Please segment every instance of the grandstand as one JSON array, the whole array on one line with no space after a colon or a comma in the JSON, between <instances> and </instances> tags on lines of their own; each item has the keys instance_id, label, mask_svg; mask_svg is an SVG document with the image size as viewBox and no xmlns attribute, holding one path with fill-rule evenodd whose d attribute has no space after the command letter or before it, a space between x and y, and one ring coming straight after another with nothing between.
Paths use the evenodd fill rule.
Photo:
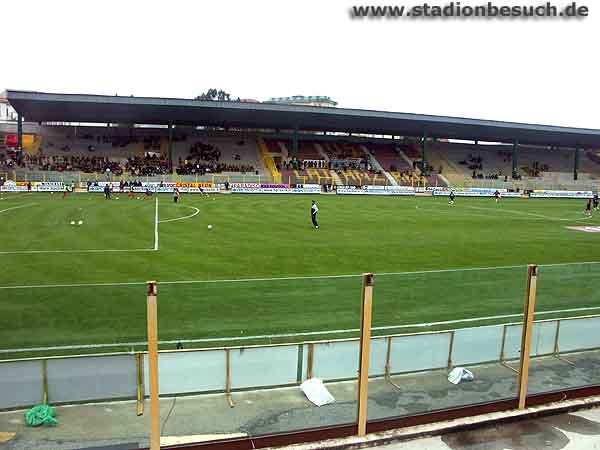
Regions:
<instances>
[{"instance_id":1,"label":"grandstand","mask_svg":"<svg viewBox=\"0 0 600 450\"><path fill-rule=\"evenodd\" d=\"M427 174L422 174L420 145L409 140L401 142L346 137L329 139L305 137L299 140L296 154L292 156L290 138L265 137L266 156L277 171L271 172L259 149L261 136L254 133L235 133L216 130L209 132L190 129L174 134L170 162L168 150L168 132L164 129L139 128L124 130L113 128L54 126L37 126L35 133L27 135L23 158L17 163L6 164L9 149L15 146L15 134L4 132L0 152L2 170L20 179L81 181L120 177L126 179L138 177L154 180L176 177L179 181L233 181L262 180L292 184L442 186L493 186L515 188L588 185L597 183L600 178L600 157L591 149L581 154L577 181L573 180L574 161L573 150L531 146L521 146L519 150L516 179L512 175L512 145L479 145L431 139L427 145L426 162L429 170ZM201 146L217 149L219 156L211 156L206 150L203 157L199 150Z\"/></svg>"},{"instance_id":2,"label":"grandstand","mask_svg":"<svg viewBox=\"0 0 600 450\"><path fill-rule=\"evenodd\" d=\"M7 91L6 96L21 113L19 121L0 125L4 149L0 148L1 169L10 179L78 181L143 178L147 181L262 181L274 183L364 186L368 185L435 186L474 186L525 189L559 187L589 187L596 184L600 176L600 158L588 130L552 129L513 125L512 135L502 123L465 119L458 125L442 117L437 131L428 126L425 139L421 136L430 117L386 112L385 119L375 121L369 112L356 113L349 110L303 106L231 103L229 109L219 106L219 115L230 115L235 128L222 126L224 120L213 121L215 106L209 102L171 100L173 104L179 102L183 112L171 118L146 106L134 106L139 99L116 97L109 100L115 104L105 109L89 108L95 97L61 95ZM24 114L29 121L23 123L21 156L7 151L18 146L18 126ZM61 109L52 102L76 99L73 109ZM479 144L455 139L473 136L480 138ZM516 166L513 174L513 143L517 141ZM320 131L325 123L337 133L330 134ZM97 123L81 126L82 120ZM570 133L574 136L568 140L563 137ZM581 149L576 158L575 146ZM323 120L315 119L317 111Z\"/></svg>"}]
</instances>

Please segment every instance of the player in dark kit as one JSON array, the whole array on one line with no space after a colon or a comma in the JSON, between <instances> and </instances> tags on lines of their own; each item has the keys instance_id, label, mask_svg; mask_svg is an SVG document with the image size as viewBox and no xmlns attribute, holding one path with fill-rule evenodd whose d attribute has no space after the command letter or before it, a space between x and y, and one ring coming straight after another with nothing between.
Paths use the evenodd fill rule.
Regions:
<instances>
[{"instance_id":1,"label":"player in dark kit","mask_svg":"<svg viewBox=\"0 0 600 450\"><path fill-rule=\"evenodd\" d=\"M451 190L449 197L449 204L452 205L454 204L455 194L453 190Z\"/></svg>"},{"instance_id":2,"label":"player in dark kit","mask_svg":"<svg viewBox=\"0 0 600 450\"><path fill-rule=\"evenodd\" d=\"M587 202L585 212L584 210L584 215L589 218L593 217L592 216L592 200L590 197Z\"/></svg>"},{"instance_id":3,"label":"player in dark kit","mask_svg":"<svg viewBox=\"0 0 600 450\"><path fill-rule=\"evenodd\" d=\"M104 188L105 199L108 200L112 199L111 198L111 190L109 185L107 183Z\"/></svg>"},{"instance_id":4,"label":"player in dark kit","mask_svg":"<svg viewBox=\"0 0 600 450\"><path fill-rule=\"evenodd\" d=\"M319 210L317 206L315 201L313 199L311 207L311 217L312 223L315 229L319 229L319 226L317 220L317 214Z\"/></svg>"},{"instance_id":5,"label":"player in dark kit","mask_svg":"<svg viewBox=\"0 0 600 450\"><path fill-rule=\"evenodd\" d=\"M174 198L173 196L174 203L178 203L179 201L180 193L177 187L176 189L175 187L174 192Z\"/></svg>"},{"instance_id":6,"label":"player in dark kit","mask_svg":"<svg viewBox=\"0 0 600 450\"><path fill-rule=\"evenodd\" d=\"M594 210L598 210L599 206L599 198L597 193L595 193L593 197L593 206Z\"/></svg>"},{"instance_id":7,"label":"player in dark kit","mask_svg":"<svg viewBox=\"0 0 600 450\"><path fill-rule=\"evenodd\" d=\"M501 196L499 191L497 189L494 193L494 198L495 196L496 203L499 203Z\"/></svg>"}]
</instances>

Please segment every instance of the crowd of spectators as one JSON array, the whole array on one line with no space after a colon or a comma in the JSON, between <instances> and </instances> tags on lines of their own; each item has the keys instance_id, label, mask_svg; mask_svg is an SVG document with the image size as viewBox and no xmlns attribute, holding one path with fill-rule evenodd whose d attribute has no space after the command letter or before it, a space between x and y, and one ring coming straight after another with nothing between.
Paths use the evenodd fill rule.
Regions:
<instances>
[{"instance_id":1,"label":"crowd of spectators","mask_svg":"<svg viewBox=\"0 0 600 450\"><path fill-rule=\"evenodd\" d=\"M542 172L549 171L550 167L546 164L542 164L538 161L533 161L532 166L530 167L525 167L523 168L528 175L529 176L533 177L537 177L541 176Z\"/></svg>"},{"instance_id":2,"label":"crowd of spectators","mask_svg":"<svg viewBox=\"0 0 600 450\"><path fill-rule=\"evenodd\" d=\"M204 175L208 173L237 172L244 173L258 173L253 166L246 164L236 164L220 162L221 152L217 146L199 141L191 145L188 157L184 159L178 158L178 165L176 171L178 175ZM241 161L241 156L237 154L232 158L236 161Z\"/></svg>"},{"instance_id":3,"label":"crowd of spectators","mask_svg":"<svg viewBox=\"0 0 600 450\"><path fill-rule=\"evenodd\" d=\"M473 154L469 154L467 158L459 162L459 164L468 166L469 169L472 170L472 179L503 179L508 182L508 175L503 175L501 171L483 173L483 159L480 155L474 156ZM549 166L546 164L542 164L538 161L534 161L531 167L522 167L529 177L538 177L545 171L549 171ZM512 161L512 154L510 151L498 150L498 156L502 157L505 163ZM517 180L521 179L521 175L517 173L511 174L511 178Z\"/></svg>"},{"instance_id":4,"label":"crowd of spectators","mask_svg":"<svg viewBox=\"0 0 600 450\"><path fill-rule=\"evenodd\" d=\"M489 179L493 180L498 179L502 177L502 171L483 173L483 158L479 155L476 156L472 154L469 154L468 157L461 161L459 161L459 164L468 166L468 167L472 172L472 179Z\"/></svg>"},{"instance_id":5,"label":"crowd of spectators","mask_svg":"<svg viewBox=\"0 0 600 450\"><path fill-rule=\"evenodd\" d=\"M330 160L342 160L357 159L362 152L357 151L354 147L342 144L332 148L329 146L325 146L324 149L328 156Z\"/></svg>"},{"instance_id":6,"label":"crowd of spectators","mask_svg":"<svg viewBox=\"0 0 600 450\"><path fill-rule=\"evenodd\" d=\"M182 175L200 175L200 176L212 173L232 172L247 173L252 173L259 174L252 165L241 165L211 162L206 162L187 160L182 160L180 158L178 166L176 170L177 174Z\"/></svg>"},{"instance_id":7,"label":"crowd of spectators","mask_svg":"<svg viewBox=\"0 0 600 450\"><path fill-rule=\"evenodd\" d=\"M146 176L165 175L171 173L171 166L168 160L161 158L157 153L146 153L145 157L139 157L137 156L128 158L125 164L125 171L134 176Z\"/></svg>"},{"instance_id":8,"label":"crowd of spectators","mask_svg":"<svg viewBox=\"0 0 600 450\"><path fill-rule=\"evenodd\" d=\"M119 162L113 161L106 157L74 156L47 156L40 152L34 155L26 154L20 159L19 167L48 171L68 172L75 171L79 171L87 173L112 173L116 175L120 175L124 172Z\"/></svg>"},{"instance_id":9,"label":"crowd of spectators","mask_svg":"<svg viewBox=\"0 0 600 450\"><path fill-rule=\"evenodd\" d=\"M218 162L221 156L221 152L219 148L211 144L198 141L191 146L189 153L188 160L206 161L213 162Z\"/></svg>"},{"instance_id":10,"label":"crowd of spectators","mask_svg":"<svg viewBox=\"0 0 600 450\"><path fill-rule=\"evenodd\" d=\"M6 150L5 152L0 153L0 171L9 170L13 169L16 167L21 167L21 162L22 156L18 152L10 150Z\"/></svg>"}]
</instances>

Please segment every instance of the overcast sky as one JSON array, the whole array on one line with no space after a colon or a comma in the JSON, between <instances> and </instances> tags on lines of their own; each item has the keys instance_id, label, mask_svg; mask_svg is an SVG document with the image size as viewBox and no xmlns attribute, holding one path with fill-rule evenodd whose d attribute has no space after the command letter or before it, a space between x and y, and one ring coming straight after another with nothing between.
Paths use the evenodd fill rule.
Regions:
<instances>
[{"instance_id":1,"label":"overcast sky","mask_svg":"<svg viewBox=\"0 0 600 450\"><path fill-rule=\"evenodd\" d=\"M5 0L0 3L3 59L0 65L0 90L7 88L56 92L181 97L193 97L209 88L222 88L237 97L265 100L274 96L305 95L328 95L345 107L446 115L594 128L600 128L600 73L599 69L600 15L588 0L589 16L583 20L469 20L352 20L348 11L353 4L394 4L412 6L419 1L337 0L175 0L163 1L109 0L61 1ZM530 4L526 1L496 0L496 4ZM461 5L485 3L462 0Z\"/></svg>"}]
</instances>

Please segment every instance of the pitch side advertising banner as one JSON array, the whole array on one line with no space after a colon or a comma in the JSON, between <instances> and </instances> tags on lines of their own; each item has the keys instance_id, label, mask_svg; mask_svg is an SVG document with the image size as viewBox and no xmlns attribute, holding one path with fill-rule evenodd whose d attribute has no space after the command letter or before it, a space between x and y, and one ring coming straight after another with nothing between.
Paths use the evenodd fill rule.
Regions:
<instances>
[{"instance_id":1,"label":"pitch side advertising banner","mask_svg":"<svg viewBox=\"0 0 600 450\"><path fill-rule=\"evenodd\" d=\"M321 185L310 185L306 184L301 186L294 187L284 184L269 184L247 183L233 183L231 186L231 193L260 193L283 194L321 194Z\"/></svg>"},{"instance_id":2,"label":"pitch side advertising banner","mask_svg":"<svg viewBox=\"0 0 600 450\"><path fill-rule=\"evenodd\" d=\"M550 190L535 190L529 194L529 198L577 198L575 199L589 198L593 197L593 191L572 191Z\"/></svg>"},{"instance_id":3,"label":"pitch side advertising banner","mask_svg":"<svg viewBox=\"0 0 600 450\"><path fill-rule=\"evenodd\" d=\"M26 192L28 187L18 186L13 182L7 182L2 186L0 188L0 192Z\"/></svg>"},{"instance_id":4,"label":"pitch side advertising banner","mask_svg":"<svg viewBox=\"0 0 600 450\"><path fill-rule=\"evenodd\" d=\"M453 190L457 197L493 197L496 190L501 193L501 197L512 197L514 198L521 197L522 194L518 192L509 192L505 189L481 188L469 188L465 189L457 189ZM446 188L438 188L431 191L434 196L449 196L451 191L450 189Z\"/></svg>"},{"instance_id":5,"label":"pitch side advertising banner","mask_svg":"<svg viewBox=\"0 0 600 450\"><path fill-rule=\"evenodd\" d=\"M113 193L124 192L128 192L132 191L138 193L145 193L148 188L151 192L162 193L172 193L176 187L182 193L201 193L201 188L203 193L211 193L220 192L220 186L209 183L183 183L163 182L162 185L158 182L143 182L142 186L126 187L121 191L119 182L98 182L97 185L92 185L88 187L88 192L103 192L104 188L107 184L111 186Z\"/></svg>"},{"instance_id":6,"label":"pitch side advertising banner","mask_svg":"<svg viewBox=\"0 0 600 450\"><path fill-rule=\"evenodd\" d=\"M366 186L361 189L354 186L338 186L336 189L336 193L340 195L368 195L409 196L414 196L416 193L414 188L406 186Z\"/></svg>"},{"instance_id":7,"label":"pitch side advertising banner","mask_svg":"<svg viewBox=\"0 0 600 450\"><path fill-rule=\"evenodd\" d=\"M61 182L31 182L31 192L60 192L64 191L65 184ZM28 192L28 182L17 182L7 181L0 189L1 192Z\"/></svg>"},{"instance_id":8,"label":"pitch side advertising banner","mask_svg":"<svg viewBox=\"0 0 600 450\"><path fill-rule=\"evenodd\" d=\"M64 191L65 185L61 182L39 182L33 183L32 190L39 192L54 192L58 191L60 192Z\"/></svg>"}]
</instances>

